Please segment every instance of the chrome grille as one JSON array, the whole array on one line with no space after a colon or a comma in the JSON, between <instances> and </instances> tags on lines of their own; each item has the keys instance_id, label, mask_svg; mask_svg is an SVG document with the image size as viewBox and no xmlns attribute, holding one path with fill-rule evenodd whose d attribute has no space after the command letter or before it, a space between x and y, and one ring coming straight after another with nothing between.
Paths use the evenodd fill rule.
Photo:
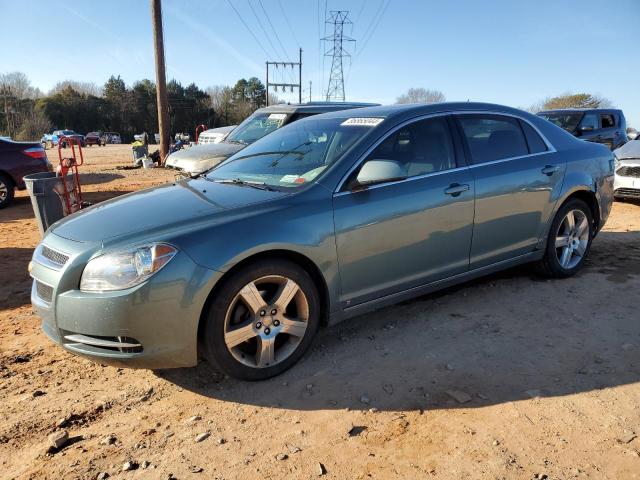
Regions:
<instances>
[{"instance_id":1,"label":"chrome grille","mask_svg":"<svg viewBox=\"0 0 640 480\"><path fill-rule=\"evenodd\" d=\"M43 244L41 250L41 255L48 260L53 263L60 266L64 266L70 257L62 253L56 251L50 248Z\"/></svg>"},{"instance_id":2,"label":"chrome grille","mask_svg":"<svg viewBox=\"0 0 640 480\"><path fill-rule=\"evenodd\" d=\"M35 279L36 292L38 297L42 300L47 303L51 303L53 296L53 288Z\"/></svg>"}]
</instances>

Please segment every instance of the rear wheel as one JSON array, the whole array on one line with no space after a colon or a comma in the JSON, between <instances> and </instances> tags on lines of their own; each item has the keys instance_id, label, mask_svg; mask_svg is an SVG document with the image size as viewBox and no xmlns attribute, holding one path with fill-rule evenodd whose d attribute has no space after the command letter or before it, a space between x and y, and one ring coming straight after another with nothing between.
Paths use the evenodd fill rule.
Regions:
<instances>
[{"instance_id":1,"label":"rear wheel","mask_svg":"<svg viewBox=\"0 0 640 480\"><path fill-rule=\"evenodd\" d=\"M0 209L5 207L11 204L13 200L14 194L14 186L12 180L6 176L0 173Z\"/></svg>"},{"instance_id":2,"label":"rear wheel","mask_svg":"<svg viewBox=\"0 0 640 480\"><path fill-rule=\"evenodd\" d=\"M562 206L556 215L548 236L547 245L544 258L540 261L543 272L550 276L557 277L567 277L575 274L583 265L585 259L589 252L593 235L593 218L590 208L584 201L577 199L572 199Z\"/></svg>"},{"instance_id":3,"label":"rear wheel","mask_svg":"<svg viewBox=\"0 0 640 480\"><path fill-rule=\"evenodd\" d=\"M316 287L307 273L296 264L285 260L264 260L247 266L230 277L217 292L205 317L203 344L207 360L215 367L224 373L243 380L263 380L282 373L296 363L308 348L318 328L320 316L320 303Z\"/></svg>"}]
</instances>

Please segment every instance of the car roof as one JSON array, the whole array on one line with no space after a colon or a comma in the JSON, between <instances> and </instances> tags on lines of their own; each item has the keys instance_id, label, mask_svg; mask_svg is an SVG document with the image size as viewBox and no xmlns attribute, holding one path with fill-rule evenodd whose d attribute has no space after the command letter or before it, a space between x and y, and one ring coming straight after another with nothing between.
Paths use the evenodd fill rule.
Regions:
<instances>
[{"instance_id":1,"label":"car roof","mask_svg":"<svg viewBox=\"0 0 640 480\"><path fill-rule=\"evenodd\" d=\"M308 103L294 104L279 104L273 105L259 109L257 112L272 113L322 113L340 110L365 107L380 105L375 103L353 102L306 102Z\"/></svg>"},{"instance_id":2,"label":"car roof","mask_svg":"<svg viewBox=\"0 0 640 480\"><path fill-rule=\"evenodd\" d=\"M553 109L541 111L536 114L551 113L561 113L568 112L566 113L579 112L579 113L586 112L621 112L621 109L609 108L565 108L561 109Z\"/></svg>"},{"instance_id":3,"label":"car roof","mask_svg":"<svg viewBox=\"0 0 640 480\"><path fill-rule=\"evenodd\" d=\"M435 113L445 113L469 111L486 111L498 113L515 114L521 116L530 115L526 112L513 108L501 105L481 102L468 102L443 102L428 104L401 104L383 105L360 108L355 112L347 110L330 112L322 115L327 118L377 117L376 118L410 117Z\"/></svg>"}]
</instances>

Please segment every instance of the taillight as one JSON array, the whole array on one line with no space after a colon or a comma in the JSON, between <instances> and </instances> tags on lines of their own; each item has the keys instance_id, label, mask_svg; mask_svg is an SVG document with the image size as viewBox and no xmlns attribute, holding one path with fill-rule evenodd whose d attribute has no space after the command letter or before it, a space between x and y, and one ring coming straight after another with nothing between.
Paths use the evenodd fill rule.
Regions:
<instances>
[{"instance_id":1,"label":"taillight","mask_svg":"<svg viewBox=\"0 0 640 480\"><path fill-rule=\"evenodd\" d=\"M41 147L31 147L33 148L28 148L22 151L25 153L25 154L33 158L40 159L45 159L47 158L45 150Z\"/></svg>"}]
</instances>

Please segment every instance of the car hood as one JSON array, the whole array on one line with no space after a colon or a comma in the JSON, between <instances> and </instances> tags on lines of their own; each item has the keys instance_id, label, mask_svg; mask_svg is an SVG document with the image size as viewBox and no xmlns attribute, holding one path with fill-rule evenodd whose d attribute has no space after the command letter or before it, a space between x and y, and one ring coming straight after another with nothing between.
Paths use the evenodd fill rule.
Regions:
<instances>
[{"instance_id":1,"label":"car hood","mask_svg":"<svg viewBox=\"0 0 640 480\"><path fill-rule=\"evenodd\" d=\"M640 140L633 140L626 143L622 146L614 151L614 155L619 159L640 159Z\"/></svg>"},{"instance_id":2,"label":"car hood","mask_svg":"<svg viewBox=\"0 0 640 480\"><path fill-rule=\"evenodd\" d=\"M51 228L52 233L61 237L80 242L96 242L141 232L163 231L188 225L195 220L199 222L225 211L274 199L287 194L282 192L261 190L230 184L219 184L202 178L177 182L125 195L77 212L54 224Z\"/></svg>"},{"instance_id":3,"label":"car hood","mask_svg":"<svg viewBox=\"0 0 640 480\"><path fill-rule=\"evenodd\" d=\"M166 165L170 167L177 168L189 173L201 173L224 161L232 155L244 148L244 145L222 142L215 144L211 144L195 145L189 148L178 151L172 154L167 158Z\"/></svg>"}]
</instances>

